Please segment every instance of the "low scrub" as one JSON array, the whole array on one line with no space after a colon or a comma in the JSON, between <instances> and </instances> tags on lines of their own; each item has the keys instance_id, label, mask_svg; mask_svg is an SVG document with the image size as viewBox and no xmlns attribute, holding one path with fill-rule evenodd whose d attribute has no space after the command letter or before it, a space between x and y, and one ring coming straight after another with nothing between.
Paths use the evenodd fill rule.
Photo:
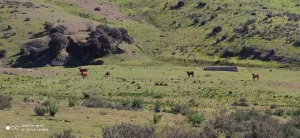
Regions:
<instances>
[{"instance_id":1,"label":"low scrub","mask_svg":"<svg viewBox=\"0 0 300 138\"><path fill-rule=\"evenodd\" d=\"M63 130L63 132L59 133L55 133L50 136L50 138L75 138L77 137L72 134L73 131L71 130Z\"/></svg>"},{"instance_id":2,"label":"low scrub","mask_svg":"<svg viewBox=\"0 0 300 138\"><path fill-rule=\"evenodd\" d=\"M189 121L190 122L195 126L199 126L205 119L205 117L200 113L196 112L192 112L190 113L189 113L187 117Z\"/></svg>"},{"instance_id":3,"label":"low scrub","mask_svg":"<svg viewBox=\"0 0 300 138\"><path fill-rule=\"evenodd\" d=\"M189 114L190 110L188 106L184 105L181 105L177 104L173 107L172 107L170 112L174 114L180 114L184 115L184 116Z\"/></svg>"},{"instance_id":4,"label":"low scrub","mask_svg":"<svg viewBox=\"0 0 300 138\"><path fill-rule=\"evenodd\" d=\"M77 103L77 98L75 97L70 97L68 98L69 104L70 107L74 107Z\"/></svg>"},{"instance_id":5,"label":"low scrub","mask_svg":"<svg viewBox=\"0 0 300 138\"><path fill-rule=\"evenodd\" d=\"M152 126L147 126L143 127L138 125L130 124L126 124L125 123L118 125L114 126L104 127L102 130L102 137L105 138L155 138L155 128Z\"/></svg>"},{"instance_id":6,"label":"low scrub","mask_svg":"<svg viewBox=\"0 0 300 138\"><path fill-rule=\"evenodd\" d=\"M154 124L156 124L161 120L163 115L154 114L153 118Z\"/></svg>"},{"instance_id":7,"label":"low scrub","mask_svg":"<svg viewBox=\"0 0 300 138\"><path fill-rule=\"evenodd\" d=\"M49 103L47 107L49 114L52 116L56 116L54 115L58 112L59 108L56 104L52 103L51 103L50 104Z\"/></svg>"},{"instance_id":8,"label":"low scrub","mask_svg":"<svg viewBox=\"0 0 300 138\"><path fill-rule=\"evenodd\" d=\"M287 123L283 124L281 122L280 124L278 119L272 118L272 116L265 114L260 113L252 109L251 110L247 109L237 109L236 112L232 113L228 115L226 111L222 111L215 119L210 122L213 127L214 127L216 131L225 135L225 137L249 137L274 138L283 138L298 137L299 135L299 125L298 127L300 121L296 119L291 120Z\"/></svg>"},{"instance_id":9,"label":"low scrub","mask_svg":"<svg viewBox=\"0 0 300 138\"><path fill-rule=\"evenodd\" d=\"M170 126L165 127L160 131L156 131L154 126L143 126L132 124L127 124L123 123L123 124L112 126L106 127L102 129L102 137L105 138L218 138L219 135L217 134L215 130L213 130L211 126L208 125L204 127L202 131L186 131L181 128L177 127L168 127Z\"/></svg>"},{"instance_id":10,"label":"low scrub","mask_svg":"<svg viewBox=\"0 0 300 138\"><path fill-rule=\"evenodd\" d=\"M245 106L245 107L249 106L249 104L245 98L241 98L239 101L235 102L232 103L231 106Z\"/></svg>"},{"instance_id":11,"label":"low scrub","mask_svg":"<svg viewBox=\"0 0 300 138\"><path fill-rule=\"evenodd\" d=\"M11 100L13 99L3 94L0 94L0 110L7 109L5 108L10 108L11 106Z\"/></svg>"},{"instance_id":12,"label":"low scrub","mask_svg":"<svg viewBox=\"0 0 300 138\"><path fill-rule=\"evenodd\" d=\"M43 106L37 106L34 108L34 112L35 112L37 116L43 116L48 112L47 107Z\"/></svg>"},{"instance_id":13,"label":"low scrub","mask_svg":"<svg viewBox=\"0 0 300 138\"><path fill-rule=\"evenodd\" d=\"M90 99L86 99L82 104L82 106L85 106L89 108L108 108L122 110L137 110L142 109L143 106L142 105L143 101L141 100L135 99L132 101L126 100L122 100L120 104L118 103L109 102L104 100L100 98L88 98Z\"/></svg>"}]
</instances>

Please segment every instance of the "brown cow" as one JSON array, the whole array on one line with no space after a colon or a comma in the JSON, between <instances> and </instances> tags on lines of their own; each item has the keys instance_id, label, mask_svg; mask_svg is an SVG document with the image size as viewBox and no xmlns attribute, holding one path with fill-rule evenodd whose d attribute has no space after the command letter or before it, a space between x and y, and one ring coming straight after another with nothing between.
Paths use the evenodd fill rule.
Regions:
<instances>
[{"instance_id":1,"label":"brown cow","mask_svg":"<svg viewBox=\"0 0 300 138\"><path fill-rule=\"evenodd\" d=\"M252 74L253 79L254 81L256 77L258 81L259 79L259 74L253 74L255 73Z\"/></svg>"},{"instance_id":2,"label":"brown cow","mask_svg":"<svg viewBox=\"0 0 300 138\"><path fill-rule=\"evenodd\" d=\"M186 71L187 74L190 79L190 76L191 74L194 79L194 71Z\"/></svg>"},{"instance_id":3,"label":"brown cow","mask_svg":"<svg viewBox=\"0 0 300 138\"><path fill-rule=\"evenodd\" d=\"M105 75L106 76L110 76L110 72L106 72Z\"/></svg>"},{"instance_id":4,"label":"brown cow","mask_svg":"<svg viewBox=\"0 0 300 138\"><path fill-rule=\"evenodd\" d=\"M87 77L88 76L88 72L81 72L82 77L83 79Z\"/></svg>"},{"instance_id":5,"label":"brown cow","mask_svg":"<svg viewBox=\"0 0 300 138\"><path fill-rule=\"evenodd\" d=\"M86 68L78 68L81 73L84 72L88 72L88 69Z\"/></svg>"}]
</instances>

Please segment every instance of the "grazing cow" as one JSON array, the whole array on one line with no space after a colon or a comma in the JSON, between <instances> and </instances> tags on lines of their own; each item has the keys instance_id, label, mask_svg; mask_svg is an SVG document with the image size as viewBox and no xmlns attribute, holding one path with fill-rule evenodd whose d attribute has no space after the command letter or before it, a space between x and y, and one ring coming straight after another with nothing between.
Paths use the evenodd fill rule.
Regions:
<instances>
[{"instance_id":1,"label":"grazing cow","mask_svg":"<svg viewBox=\"0 0 300 138\"><path fill-rule=\"evenodd\" d=\"M88 76L88 72L81 72L82 77L83 79L87 77Z\"/></svg>"},{"instance_id":2,"label":"grazing cow","mask_svg":"<svg viewBox=\"0 0 300 138\"><path fill-rule=\"evenodd\" d=\"M110 72L106 72L105 75L106 76L110 76Z\"/></svg>"},{"instance_id":3,"label":"grazing cow","mask_svg":"<svg viewBox=\"0 0 300 138\"><path fill-rule=\"evenodd\" d=\"M254 81L256 77L258 81L259 79L259 74L252 74L253 79Z\"/></svg>"},{"instance_id":4,"label":"grazing cow","mask_svg":"<svg viewBox=\"0 0 300 138\"><path fill-rule=\"evenodd\" d=\"M190 75L192 75L193 78L194 76L194 71L186 71L187 74L190 79Z\"/></svg>"},{"instance_id":5,"label":"grazing cow","mask_svg":"<svg viewBox=\"0 0 300 138\"><path fill-rule=\"evenodd\" d=\"M78 68L81 73L84 72L88 72L88 69L86 68Z\"/></svg>"}]
</instances>

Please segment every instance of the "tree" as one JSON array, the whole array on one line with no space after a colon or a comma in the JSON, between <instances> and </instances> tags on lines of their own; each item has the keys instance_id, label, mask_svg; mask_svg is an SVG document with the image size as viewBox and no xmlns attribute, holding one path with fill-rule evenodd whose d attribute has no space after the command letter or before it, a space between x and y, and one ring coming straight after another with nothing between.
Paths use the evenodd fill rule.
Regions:
<instances>
[{"instance_id":1,"label":"tree","mask_svg":"<svg viewBox=\"0 0 300 138\"><path fill-rule=\"evenodd\" d=\"M128 31L126 29L122 28L112 28L106 25L98 25L89 35L88 41L87 44L88 53L94 57L94 58L98 58L99 57L104 56L107 54L115 53L117 51L119 44L123 43L121 42L127 42L125 43L132 44L133 42L133 38L128 35Z\"/></svg>"},{"instance_id":2,"label":"tree","mask_svg":"<svg viewBox=\"0 0 300 138\"><path fill-rule=\"evenodd\" d=\"M67 48L68 44L69 41L68 41L67 37L62 34L63 33L56 32L50 35L50 37L51 39L48 44L51 52L53 55L57 56L62 50Z\"/></svg>"}]
</instances>

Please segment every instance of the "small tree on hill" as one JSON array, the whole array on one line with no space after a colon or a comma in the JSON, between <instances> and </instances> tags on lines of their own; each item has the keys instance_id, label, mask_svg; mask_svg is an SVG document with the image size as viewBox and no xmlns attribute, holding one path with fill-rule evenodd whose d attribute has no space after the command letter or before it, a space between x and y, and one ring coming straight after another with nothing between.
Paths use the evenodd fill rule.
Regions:
<instances>
[{"instance_id":1,"label":"small tree on hill","mask_svg":"<svg viewBox=\"0 0 300 138\"><path fill-rule=\"evenodd\" d=\"M69 41L68 41L67 37L62 34L62 33L57 32L50 35L50 37L51 39L48 44L50 49L51 53L56 56L59 55L59 54L62 50L67 48L68 44Z\"/></svg>"},{"instance_id":2,"label":"small tree on hill","mask_svg":"<svg viewBox=\"0 0 300 138\"><path fill-rule=\"evenodd\" d=\"M120 44L123 42L130 44L134 43L133 42L133 38L129 36L128 32L126 29L122 28L112 28L108 26L104 25L100 25L96 27L94 31L92 31L89 35L88 41L86 45L87 45L87 52L95 58L99 57L116 52L118 48L119 44Z\"/></svg>"}]
</instances>

